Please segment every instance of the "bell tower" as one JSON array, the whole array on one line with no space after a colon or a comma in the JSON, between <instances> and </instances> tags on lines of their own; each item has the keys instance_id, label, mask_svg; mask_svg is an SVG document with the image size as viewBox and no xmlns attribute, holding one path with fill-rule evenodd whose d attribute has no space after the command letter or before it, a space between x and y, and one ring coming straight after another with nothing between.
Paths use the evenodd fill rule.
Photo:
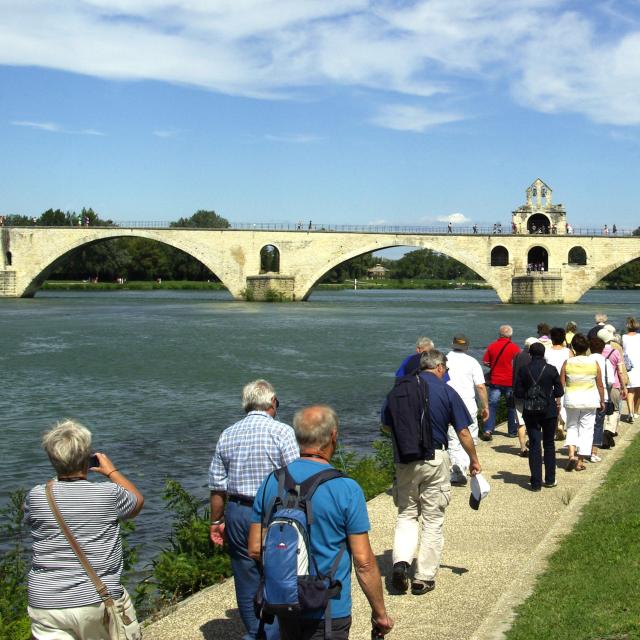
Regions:
<instances>
[{"instance_id":1,"label":"bell tower","mask_svg":"<svg viewBox=\"0 0 640 640\"><path fill-rule=\"evenodd\" d=\"M545 234L564 235L566 231L566 212L562 204L552 205L553 190L538 177L526 190L526 204L519 207L512 212L512 221L515 226L516 233L525 234Z\"/></svg>"}]
</instances>

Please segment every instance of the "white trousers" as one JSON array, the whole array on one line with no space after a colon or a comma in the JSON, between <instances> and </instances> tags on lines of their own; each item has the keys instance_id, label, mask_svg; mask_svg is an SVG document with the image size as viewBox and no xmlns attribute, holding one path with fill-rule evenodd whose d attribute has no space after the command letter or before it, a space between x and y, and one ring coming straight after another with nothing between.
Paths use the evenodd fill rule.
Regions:
<instances>
[{"instance_id":1,"label":"white trousers","mask_svg":"<svg viewBox=\"0 0 640 640\"><path fill-rule=\"evenodd\" d=\"M437 450L433 461L419 461L408 464L396 464L396 474L398 505L398 514L395 532L393 551L393 564L403 561L411 564L415 556L417 560L415 578L421 580L433 580L439 567L444 543L443 527L445 510L451 500L451 486L449 478L450 459L446 451Z\"/></svg>"},{"instance_id":2,"label":"white trousers","mask_svg":"<svg viewBox=\"0 0 640 640\"><path fill-rule=\"evenodd\" d=\"M467 472L470 464L470 458L463 448L455 430L450 424L448 427L448 449L451 465L457 464L465 474ZM478 443L478 418L476 413L473 417L473 423L468 427L475 445Z\"/></svg>"},{"instance_id":3,"label":"white trousers","mask_svg":"<svg viewBox=\"0 0 640 640\"><path fill-rule=\"evenodd\" d=\"M620 395L620 389L612 387L610 391L610 398L613 402L615 408L614 413L605 417L604 429L612 433L617 433L620 416L620 404L621 400Z\"/></svg>"},{"instance_id":4,"label":"white trousers","mask_svg":"<svg viewBox=\"0 0 640 640\"><path fill-rule=\"evenodd\" d=\"M566 436L565 445L570 446L576 446L578 455L583 456L590 456L592 451L593 437L596 414L595 408L583 409L567 408Z\"/></svg>"}]
</instances>

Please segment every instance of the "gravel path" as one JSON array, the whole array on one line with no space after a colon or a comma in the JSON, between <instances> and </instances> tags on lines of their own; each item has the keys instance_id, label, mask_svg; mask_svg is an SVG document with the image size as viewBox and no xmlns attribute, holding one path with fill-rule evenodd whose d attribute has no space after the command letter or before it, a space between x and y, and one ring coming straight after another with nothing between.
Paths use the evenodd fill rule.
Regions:
<instances>
[{"instance_id":1,"label":"gravel path","mask_svg":"<svg viewBox=\"0 0 640 640\"><path fill-rule=\"evenodd\" d=\"M423 596L390 595L391 553L396 511L389 495L380 495L367 504L372 525L371 539L385 582L385 596L388 608L397 623L391 636L405 640L499 640L510 624L513 610L532 590L536 576L545 566L546 560L559 541L570 530L595 489L600 485L613 461L619 458L638 428L621 423L616 448L602 452L603 462L589 465L585 472L566 473L563 469L567 456L559 453L558 486L535 493L528 490L528 461L518 456L517 441L497 433L491 443L480 442L478 449L484 475L491 483L491 493L476 512L468 506L468 488L455 487L445 522L445 546L442 565L436 579L436 590ZM243 630L236 607L232 580L205 590L180 604L174 611L144 629L143 640L232 640L241 638ZM370 639L370 609L354 578L353 583L353 623L351 638L361 640Z\"/></svg>"}]
</instances>

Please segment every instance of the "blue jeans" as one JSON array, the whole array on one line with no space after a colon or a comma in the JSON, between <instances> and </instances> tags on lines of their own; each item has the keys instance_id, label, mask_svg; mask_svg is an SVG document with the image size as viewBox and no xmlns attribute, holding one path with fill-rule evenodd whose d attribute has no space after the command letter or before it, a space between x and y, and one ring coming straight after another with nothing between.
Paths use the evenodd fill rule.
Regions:
<instances>
[{"instance_id":1,"label":"blue jeans","mask_svg":"<svg viewBox=\"0 0 640 640\"><path fill-rule=\"evenodd\" d=\"M604 423L606 415L606 411L600 411L599 408L596 412L596 417L594 425L593 446L600 447L603 443Z\"/></svg>"},{"instance_id":2,"label":"blue jeans","mask_svg":"<svg viewBox=\"0 0 640 640\"><path fill-rule=\"evenodd\" d=\"M539 488L542 484L542 469L544 460L545 482L552 485L555 481L556 463L555 440L557 417L548 418L525 416L524 419L529 440L529 464L531 476L531 488ZM544 454L541 452L541 444Z\"/></svg>"},{"instance_id":3,"label":"blue jeans","mask_svg":"<svg viewBox=\"0 0 640 640\"><path fill-rule=\"evenodd\" d=\"M501 396L512 396L512 386L505 386L489 384L488 387L489 416L482 429L486 432L492 432L495 426L497 407ZM508 411L507 423L508 421L508 434L512 436L517 436L517 418L515 408L510 408Z\"/></svg>"},{"instance_id":4,"label":"blue jeans","mask_svg":"<svg viewBox=\"0 0 640 640\"><path fill-rule=\"evenodd\" d=\"M259 585L260 575L256 562L247 555L248 535L251 522L252 508L235 502L228 502L225 511L225 529L235 584L236 598L240 615L248 634L243 635L243 640L254 640L258 629L259 622L255 615L253 601ZM277 620L273 624L265 626L266 635L268 640L278 640L280 635Z\"/></svg>"}]
</instances>

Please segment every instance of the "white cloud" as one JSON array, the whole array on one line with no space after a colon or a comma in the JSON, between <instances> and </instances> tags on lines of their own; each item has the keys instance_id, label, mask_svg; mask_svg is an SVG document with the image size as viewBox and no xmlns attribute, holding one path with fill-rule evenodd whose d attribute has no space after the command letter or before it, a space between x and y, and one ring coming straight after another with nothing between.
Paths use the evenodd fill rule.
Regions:
<instances>
[{"instance_id":1,"label":"white cloud","mask_svg":"<svg viewBox=\"0 0 640 640\"><path fill-rule=\"evenodd\" d=\"M387 220L383 219L375 219L377 220L372 220L367 222L366 225L373 226L387 226L390 224Z\"/></svg>"},{"instance_id":2,"label":"white cloud","mask_svg":"<svg viewBox=\"0 0 640 640\"><path fill-rule=\"evenodd\" d=\"M67 129L56 123L48 122L18 121L12 121L10 125L32 128L39 130L55 133L60 133L78 135L102 136L106 135L102 132L94 129Z\"/></svg>"},{"instance_id":3,"label":"white cloud","mask_svg":"<svg viewBox=\"0 0 640 640\"><path fill-rule=\"evenodd\" d=\"M461 213L448 214L450 215L440 216L435 219L440 222L445 222L455 224L462 224L470 222L470 219L465 216Z\"/></svg>"},{"instance_id":4,"label":"white cloud","mask_svg":"<svg viewBox=\"0 0 640 640\"><path fill-rule=\"evenodd\" d=\"M155 130L152 132L152 136L153 135L160 138L174 138L179 134L179 130L174 130L170 129L168 130Z\"/></svg>"},{"instance_id":5,"label":"white cloud","mask_svg":"<svg viewBox=\"0 0 640 640\"><path fill-rule=\"evenodd\" d=\"M399 104L383 105L376 115L371 118L370 122L378 126L403 131L423 132L438 125L450 122L461 120L463 116L452 113L440 113L430 111L424 108Z\"/></svg>"},{"instance_id":6,"label":"white cloud","mask_svg":"<svg viewBox=\"0 0 640 640\"><path fill-rule=\"evenodd\" d=\"M352 87L396 93L398 103L403 95L425 99L444 94L463 98L471 80L475 90L509 88L518 102L541 112L579 112L597 122L627 125L640 124L640 26L637 19L637 5L580 3L563 0L343 0L105 0L67 0L62 4L39 0L0 0L3 18L0 24L0 64L46 67L104 78L131 80L146 79L192 85L228 94L268 98L289 98L331 87ZM461 116L398 104L408 110L378 114L373 122L401 130L422 131Z\"/></svg>"},{"instance_id":7,"label":"white cloud","mask_svg":"<svg viewBox=\"0 0 640 640\"><path fill-rule=\"evenodd\" d=\"M281 135L267 134L264 136L267 141L276 142L296 144L304 144L313 143L319 141L320 137L310 134L285 134Z\"/></svg>"}]
</instances>

